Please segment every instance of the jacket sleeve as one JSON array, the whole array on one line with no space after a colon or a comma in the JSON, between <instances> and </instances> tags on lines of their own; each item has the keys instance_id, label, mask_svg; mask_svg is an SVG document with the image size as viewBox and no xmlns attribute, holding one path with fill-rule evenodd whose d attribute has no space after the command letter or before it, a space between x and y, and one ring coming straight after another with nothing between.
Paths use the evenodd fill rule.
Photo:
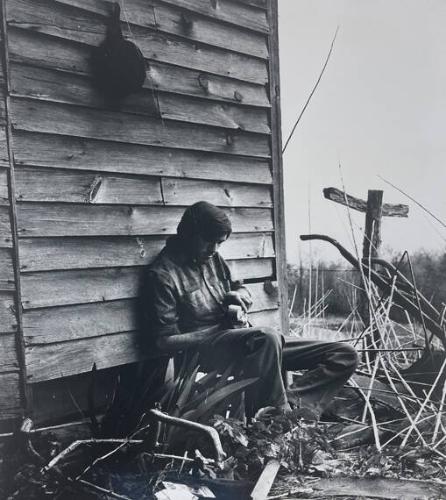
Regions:
<instances>
[{"instance_id":1,"label":"jacket sleeve","mask_svg":"<svg viewBox=\"0 0 446 500\"><path fill-rule=\"evenodd\" d=\"M174 287L168 274L151 271L147 271L143 287L143 300L144 320L146 328L154 338L165 336L175 335L181 333L178 324L179 318L177 301Z\"/></svg>"}]
</instances>

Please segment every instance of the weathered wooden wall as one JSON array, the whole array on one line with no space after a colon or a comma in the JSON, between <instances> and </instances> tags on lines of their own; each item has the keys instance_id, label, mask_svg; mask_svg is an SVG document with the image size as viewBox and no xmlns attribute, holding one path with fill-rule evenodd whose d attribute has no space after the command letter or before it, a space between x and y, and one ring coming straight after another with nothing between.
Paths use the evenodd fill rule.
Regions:
<instances>
[{"instance_id":1,"label":"weathered wooden wall","mask_svg":"<svg viewBox=\"0 0 446 500\"><path fill-rule=\"evenodd\" d=\"M256 299L251 321L279 325L278 303L281 295L265 293L263 281L281 279L276 272L277 227L280 223L280 192L273 188L273 179L280 180L277 147L276 85L271 78L271 48L278 35L270 32L274 1L256 0L128 0L120 4L123 33L139 46L148 64L144 90L125 99L119 110L110 110L91 84L89 61L91 49L102 42L111 5L109 0L6 0L7 45L10 84L8 117L12 130L21 292L27 382L39 391L45 381L87 372L95 362L100 370L136 361L141 357L134 307L141 270L162 247L166 236L173 233L185 206L203 198L225 208L233 221L234 235L221 249L235 273L248 281Z\"/></svg>"},{"instance_id":2,"label":"weathered wooden wall","mask_svg":"<svg viewBox=\"0 0 446 500\"><path fill-rule=\"evenodd\" d=\"M13 187L13 166L10 160L10 137L6 110L8 105L7 60L7 54L5 50L5 31L3 9L4 5L0 5L0 137L0 389L0 430L8 430L8 423L22 414L25 406L23 387L24 372L19 369L21 365L23 369L23 352L19 329L18 306L19 300L18 295L17 270L15 266L17 249L16 241L14 237L15 209L12 193Z\"/></svg>"}]
</instances>

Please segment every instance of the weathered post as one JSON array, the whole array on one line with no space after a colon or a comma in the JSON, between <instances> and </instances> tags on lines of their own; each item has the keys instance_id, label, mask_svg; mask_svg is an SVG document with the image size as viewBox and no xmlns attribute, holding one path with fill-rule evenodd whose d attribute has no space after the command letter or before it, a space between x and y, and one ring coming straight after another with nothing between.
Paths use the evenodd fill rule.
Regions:
<instances>
[{"instance_id":1,"label":"weathered post","mask_svg":"<svg viewBox=\"0 0 446 500\"><path fill-rule=\"evenodd\" d=\"M363 248L363 262L367 263L371 259L378 258L381 241L381 230L382 208L383 190L369 190L368 194L366 212ZM371 307L370 298L367 293L364 282L364 289L360 295L359 312L366 328L373 324L371 321ZM379 332L375 326L371 332L365 336L365 348L370 349L379 345L380 337ZM376 355L376 351L369 352L369 357L372 361Z\"/></svg>"},{"instance_id":2,"label":"weathered post","mask_svg":"<svg viewBox=\"0 0 446 500\"><path fill-rule=\"evenodd\" d=\"M363 262L367 263L369 259L377 258L379 255L379 250L381 243L381 221L383 216L392 217L408 217L409 206L401 204L383 204L383 191L379 190L369 190L368 195L367 202L352 196L336 188L331 187L323 190L324 197L330 200L366 214L363 247ZM365 290L360 297L359 312L367 328L370 323L370 303ZM368 335L365 340L367 348L373 347L372 336ZM373 333L373 339L376 344L379 340L379 333L376 329ZM370 358L373 359L377 353L372 350Z\"/></svg>"}]
</instances>

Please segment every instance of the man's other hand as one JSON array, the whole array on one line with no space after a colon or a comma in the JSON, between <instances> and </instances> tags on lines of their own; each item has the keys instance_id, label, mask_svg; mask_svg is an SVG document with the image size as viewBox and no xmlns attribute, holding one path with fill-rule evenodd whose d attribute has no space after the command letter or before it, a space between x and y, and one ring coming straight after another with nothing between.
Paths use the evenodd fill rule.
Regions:
<instances>
[{"instance_id":1,"label":"man's other hand","mask_svg":"<svg viewBox=\"0 0 446 500\"><path fill-rule=\"evenodd\" d=\"M241 290L239 291L234 291L228 292L225 296L225 304L230 305L230 304L237 305L241 306L246 313L252 305L252 300L247 290Z\"/></svg>"}]
</instances>

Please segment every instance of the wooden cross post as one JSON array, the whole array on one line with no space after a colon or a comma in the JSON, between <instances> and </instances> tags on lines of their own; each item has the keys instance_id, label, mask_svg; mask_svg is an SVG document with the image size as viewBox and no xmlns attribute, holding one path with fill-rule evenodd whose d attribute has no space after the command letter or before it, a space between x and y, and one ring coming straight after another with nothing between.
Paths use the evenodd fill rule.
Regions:
<instances>
[{"instance_id":1,"label":"wooden cross post","mask_svg":"<svg viewBox=\"0 0 446 500\"><path fill-rule=\"evenodd\" d=\"M383 194L383 190L369 190L367 201L362 200L349 195L335 188L325 188L323 191L325 198L366 214L362 256L363 262L367 263L371 259L378 258L381 244L381 221L383 216L392 217L408 217L409 206L401 204L382 204ZM364 291L361 295L359 307L359 312L362 318L366 328L370 325L370 303L366 292ZM378 346L380 339L379 331L374 329L373 334L365 337L366 345L366 349L373 349L374 345ZM369 358L373 360L376 355L376 351L370 351Z\"/></svg>"}]
</instances>

